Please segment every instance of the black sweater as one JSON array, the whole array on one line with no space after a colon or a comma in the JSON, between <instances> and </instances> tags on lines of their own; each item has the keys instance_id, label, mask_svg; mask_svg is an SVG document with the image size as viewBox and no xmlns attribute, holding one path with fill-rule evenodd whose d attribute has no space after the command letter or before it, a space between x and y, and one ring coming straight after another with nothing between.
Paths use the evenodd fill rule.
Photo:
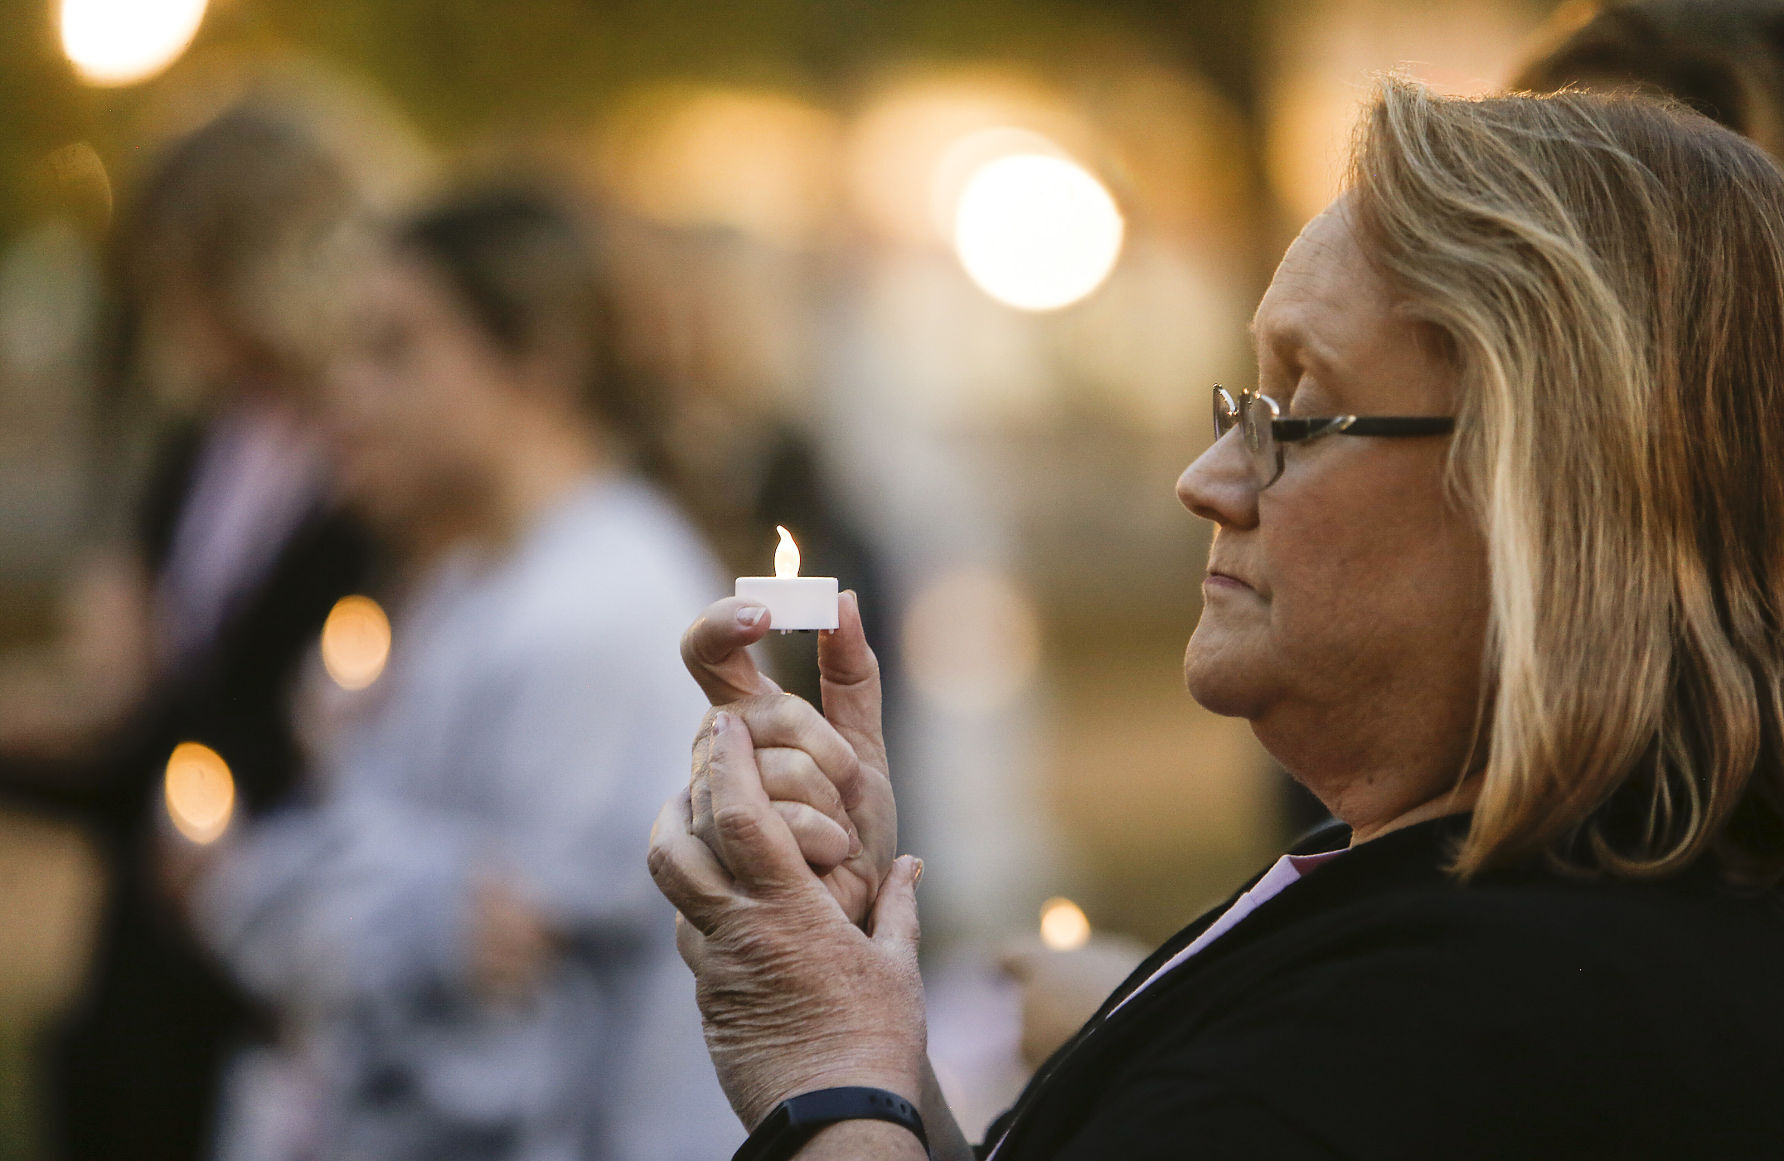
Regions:
<instances>
[{"instance_id":1,"label":"black sweater","mask_svg":"<svg viewBox=\"0 0 1784 1161\"><path fill-rule=\"evenodd\" d=\"M1784 1158L1784 916L1776 897L1738 894L1701 869L1656 884L1577 879L1537 869L1486 874L1464 887L1441 870L1460 823L1445 819L1385 835L1313 870L1112 1016L1109 1009L1222 913L1219 907L1174 937L1134 973L1083 1031L1042 1069L1014 1110L992 1128L999 1161L1179 1158L1440 1160L1602 1157L1619 1161ZM1325 850L1346 840L1341 830L1307 846Z\"/></svg>"}]
</instances>

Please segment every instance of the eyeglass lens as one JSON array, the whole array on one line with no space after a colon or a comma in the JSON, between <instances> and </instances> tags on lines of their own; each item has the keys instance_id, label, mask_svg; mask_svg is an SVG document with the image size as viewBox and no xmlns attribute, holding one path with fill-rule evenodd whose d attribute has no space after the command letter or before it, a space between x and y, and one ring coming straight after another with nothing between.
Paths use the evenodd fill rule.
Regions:
<instances>
[{"instance_id":1,"label":"eyeglass lens","mask_svg":"<svg viewBox=\"0 0 1784 1161\"><path fill-rule=\"evenodd\" d=\"M1237 405L1231 394L1217 384L1213 390L1213 423L1215 436L1217 440L1231 430L1239 418Z\"/></svg>"},{"instance_id":2,"label":"eyeglass lens","mask_svg":"<svg viewBox=\"0 0 1784 1161\"><path fill-rule=\"evenodd\" d=\"M1249 392L1243 393L1236 399L1226 389L1217 386L1214 390L1213 410L1216 439L1223 436L1236 425L1241 427L1241 435L1251 462L1257 487L1264 488L1274 481L1279 472L1279 462L1272 422L1277 416L1276 409L1268 398Z\"/></svg>"}]
</instances>

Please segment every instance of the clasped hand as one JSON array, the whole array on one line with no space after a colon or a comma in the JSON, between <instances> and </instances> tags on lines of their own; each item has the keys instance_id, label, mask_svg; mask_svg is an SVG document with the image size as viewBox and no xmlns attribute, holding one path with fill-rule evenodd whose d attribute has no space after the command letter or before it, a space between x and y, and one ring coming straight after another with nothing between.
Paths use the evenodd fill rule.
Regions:
<instances>
[{"instance_id":1,"label":"clasped hand","mask_svg":"<svg viewBox=\"0 0 1784 1161\"><path fill-rule=\"evenodd\" d=\"M897 829L880 718L880 679L853 594L843 594L838 629L819 639L822 711L781 690L758 671L746 649L771 628L766 610L734 598L717 602L683 636L683 660L714 706L695 741L691 787L665 806L651 835L650 869L659 887L678 910L678 947L693 972L707 1040L721 1083L742 1121L752 1127L783 1098L813 1089L848 1084L879 1086L918 1100L925 1051L914 892L918 863L894 857Z\"/></svg>"}]
</instances>

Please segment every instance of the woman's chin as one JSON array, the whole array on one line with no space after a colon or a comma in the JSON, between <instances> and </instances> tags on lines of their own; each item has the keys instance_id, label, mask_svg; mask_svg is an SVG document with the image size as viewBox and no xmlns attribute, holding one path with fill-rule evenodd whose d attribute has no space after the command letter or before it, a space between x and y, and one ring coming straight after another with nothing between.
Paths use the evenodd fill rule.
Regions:
<instances>
[{"instance_id":1,"label":"woman's chin","mask_svg":"<svg viewBox=\"0 0 1784 1161\"><path fill-rule=\"evenodd\" d=\"M1198 704L1214 714L1251 719L1257 715L1263 693L1259 679L1264 667L1254 659L1247 659L1239 650L1221 647L1206 639L1199 628L1186 647L1183 666L1185 687Z\"/></svg>"}]
</instances>

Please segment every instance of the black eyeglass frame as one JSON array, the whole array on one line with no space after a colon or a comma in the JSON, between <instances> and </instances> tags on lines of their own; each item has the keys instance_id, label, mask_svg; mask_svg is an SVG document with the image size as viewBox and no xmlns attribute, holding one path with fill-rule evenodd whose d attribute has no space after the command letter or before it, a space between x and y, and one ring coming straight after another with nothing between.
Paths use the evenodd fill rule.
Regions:
<instances>
[{"instance_id":1,"label":"black eyeglass frame","mask_svg":"<svg viewBox=\"0 0 1784 1161\"><path fill-rule=\"evenodd\" d=\"M1379 437L1421 437L1452 434L1456 426L1454 417L1420 417L1343 415L1323 417L1282 418L1280 406L1269 396L1255 391L1242 391L1237 399L1219 383L1213 386L1213 415L1216 441L1236 426L1241 428L1241 434L1258 476L1260 491L1278 480L1284 468L1283 444L1309 441L1329 435L1340 434ZM1252 419L1259 403L1269 410L1268 439L1263 426Z\"/></svg>"}]
</instances>

